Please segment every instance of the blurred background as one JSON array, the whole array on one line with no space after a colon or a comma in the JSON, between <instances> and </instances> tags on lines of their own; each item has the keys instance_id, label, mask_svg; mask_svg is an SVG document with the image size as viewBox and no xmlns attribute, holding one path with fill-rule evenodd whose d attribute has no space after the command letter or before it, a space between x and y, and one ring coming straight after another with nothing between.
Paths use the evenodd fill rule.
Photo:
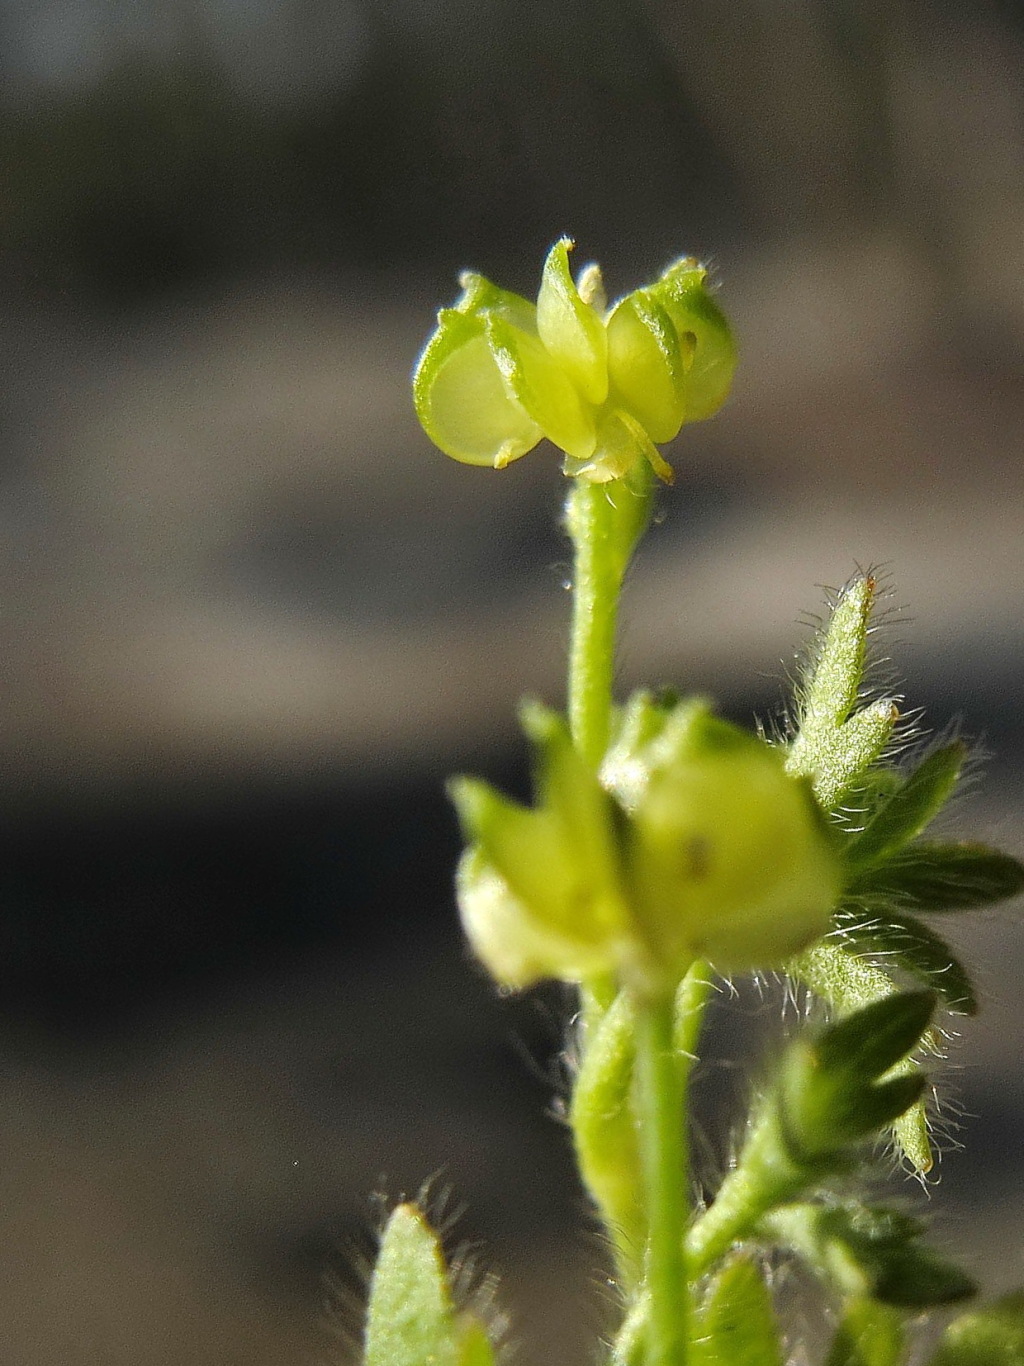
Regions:
<instances>
[{"instance_id":1,"label":"blurred background","mask_svg":"<svg viewBox=\"0 0 1024 1366\"><path fill-rule=\"evenodd\" d=\"M811 612L860 565L883 565L895 585L885 646L933 726L960 725L988 754L986 785L955 811L951 828L1024 851L1021 702L1024 499L1024 10L1005 0L334 0L9 0L0 13L0 1102L0 1333L6 1366L247 1366L344 1360L381 1198L431 1187L480 1266L503 1269L523 1363L584 1362L577 1334L600 1324L608 1303L556 1111L563 1002L553 995L500 1002L461 948L449 888L458 841L441 782L459 768L522 784L512 707L523 693L560 699L568 569L557 458L543 449L499 475L447 463L416 428L407 389L414 356L465 266L532 295L547 245L566 231L602 266L614 297L687 252L712 260L743 352L734 398L714 423L686 429L669 454L680 476L630 577L620 683L666 682L711 693L735 719L773 715ZM1022 933L1009 910L955 926L987 997L945 1101L967 1150L949 1140L936 1207L939 1234L958 1242L993 1293L1024 1280ZM705 1070L706 1102L730 1094L731 1060L771 1025L754 998L723 1018L723 1064Z\"/></svg>"}]
</instances>

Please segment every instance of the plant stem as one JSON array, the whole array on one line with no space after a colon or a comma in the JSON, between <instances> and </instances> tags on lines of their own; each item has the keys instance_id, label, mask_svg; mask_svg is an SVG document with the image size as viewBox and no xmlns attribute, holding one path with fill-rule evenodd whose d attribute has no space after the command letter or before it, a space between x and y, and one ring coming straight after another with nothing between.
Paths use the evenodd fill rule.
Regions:
<instances>
[{"instance_id":1,"label":"plant stem","mask_svg":"<svg viewBox=\"0 0 1024 1366\"><path fill-rule=\"evenodd\" d=\"M637 541L648 524L653 498L653 478L646 461L627 477L605 484L594 484L582 479L572 479L566 501L564 525L574 546L572 618L568 665L568 710L571 734L576 748L595 769L599 768L608 745L612 719L615 642L619 602L624 576ZM579 1042L584 1050L616 994L618 986L610 974L581 984Z\"/></svg>"},{"instance_id":2,"label":"plant stem","mask_svg":"<svg viewBox=\"0 0 1024 1366\"><path fill-rule=\"evenodd\" d=\"M649 1297L646 1329L644 1366L684 1366L687 1353L690 1310L682 1233L687 1221L688 1148L683 1112L685 1069L675 1047L675 1006L671 993L638 1002L637 1035L637 1105L648 1229L645 1282Z\"/></svg>"},{"instance_id":3,"label":"plant stem","mask_svg":"<svg viewBox=\"0 0 1024 1366\"><path fill-rule=\"evenodd\" d=\"M570 726L576 747L595 768L599 766L609 741L616 626L623 571L609 541L615 509L604 486L575 479L567 500L566 525L574 544L573 605L569 658L568 703Z\"/></svg>"},{"instance_id":4,"label":"plant stem","mask_svg":"<svg viewBox=\"0 0 1024 1366\"><path fill-rule=\"evenodd\" d=\"M578 750L596 769L602 761L610 735L618 605L624 577L637 541L649 522L653 498L652 475L646 461L624 478L598 485L582 479L572 479L565 507L565 527L574 545L573 602L568 677L568 705L571 734Z\"/></svg>"}]
</instances>

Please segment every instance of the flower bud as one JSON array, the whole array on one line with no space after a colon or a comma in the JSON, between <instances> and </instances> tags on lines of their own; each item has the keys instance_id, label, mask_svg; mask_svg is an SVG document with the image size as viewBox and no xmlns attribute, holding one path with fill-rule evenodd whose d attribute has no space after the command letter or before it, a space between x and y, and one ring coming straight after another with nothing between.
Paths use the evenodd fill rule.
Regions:
<instances>
[{"instance_id":1,"label":"flower bud","mask_svg":"<svg viewBox=\"0 0 1024 1366\"><path fill-rule=\"evenodd\" d=\"M622 896L611 799L575 749L562 719L539 706L528 706L522 712L523 725L536 750L538 805L524 808L478 780L461 778L449 787L471 847L460 865L456 888L464 927L477 955L500 982L518 988L545 977L575 980L616 966L630 935L629 917Z\"/></svg>"}]
</instances>

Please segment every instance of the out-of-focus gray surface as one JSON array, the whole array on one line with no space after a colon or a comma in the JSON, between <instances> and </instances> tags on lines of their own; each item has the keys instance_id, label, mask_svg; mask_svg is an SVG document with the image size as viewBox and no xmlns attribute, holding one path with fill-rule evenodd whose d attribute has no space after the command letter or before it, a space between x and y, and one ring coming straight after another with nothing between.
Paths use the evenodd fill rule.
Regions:
<instances>
[{"instance_id":1,"label":"out-of-focus gray surface","mask_svg":"<svg viewBox=\"0 0 1024 1366\"><path fill-rule=\"evenodd\" d=\"M568 601L557 456L543 449L501 474L458 467L431 449L412 418L407 380L417 349L466 264L530 290L546 243L566 229L606 263L613 295L687 250L712 251L743 356L733 399L714 423L686 429L669 454L679 474L629 580L619 686L658 681L711 692L735 715L770 712L805 634L797 623L858 565L882 565L895 584L884 646L932 723L986 738L990 784L954 812L950 828L1023 852L1020 697L1024 584L1024 302L1018 258L1024 215L1024 48L1006 6L739 3L542 6L198 6L157 19L39 2L12 8L0 58L10 78L0 99L3 456L0 465L0 773L3 1011L0 1026L4 1366L222 1366L331 1358L326 1297L351 1331L379 1193L414 1192L427 1177L467 1207L452 1236L485 1242L478 1262L505 1270L524 1362L583 1361L578 1328L599 1323L608 1298L551 1101L557 1090L558 1002L500 1002L461 950L439 860L443 774L460 767L504 772L518 752L511 712L524 692L559 699ZM985 1010L964 1029L945 1113L964 1110L929 1206L993 1293L1022 1282L1023 939L1014 909L958 920L952 932L980 973ZM747 1006L723 1037L768 1033L766 1016ZM349 1288L325 1297L328 1272Z\"/></svg>"}]
</instances>

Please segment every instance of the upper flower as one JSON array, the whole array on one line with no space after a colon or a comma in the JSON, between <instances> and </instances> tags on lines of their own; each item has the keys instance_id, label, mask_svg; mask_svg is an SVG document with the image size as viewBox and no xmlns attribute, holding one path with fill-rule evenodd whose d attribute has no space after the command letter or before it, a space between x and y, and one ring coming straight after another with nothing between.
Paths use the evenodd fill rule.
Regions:
<instances>
[{"instance_id":1,"label":"upper flower","mask_svg":"<svg viewBox=\"0 0 1024 1366\"><path fill-rule=\"evenodd\" d=\"M735 349L727 322L705 286L706 270L690 257L674 262L653 285L636 290L607 309L599 267L588 265L574 282L567 262L572 240L562 237L547 255L536 305L468 271L460 279L464 291L454 307L439 310L437 327L417 363L413 384L416 412L429 437L447 454L465 463L501 468L530 451L545 436L565 453L564 472L599 483L621 477L645 458L663 481L672 482L672 471L654 446L674 438L682 424L712 416L728 394L735 363Z\"/></svg>"}]
</instances>

